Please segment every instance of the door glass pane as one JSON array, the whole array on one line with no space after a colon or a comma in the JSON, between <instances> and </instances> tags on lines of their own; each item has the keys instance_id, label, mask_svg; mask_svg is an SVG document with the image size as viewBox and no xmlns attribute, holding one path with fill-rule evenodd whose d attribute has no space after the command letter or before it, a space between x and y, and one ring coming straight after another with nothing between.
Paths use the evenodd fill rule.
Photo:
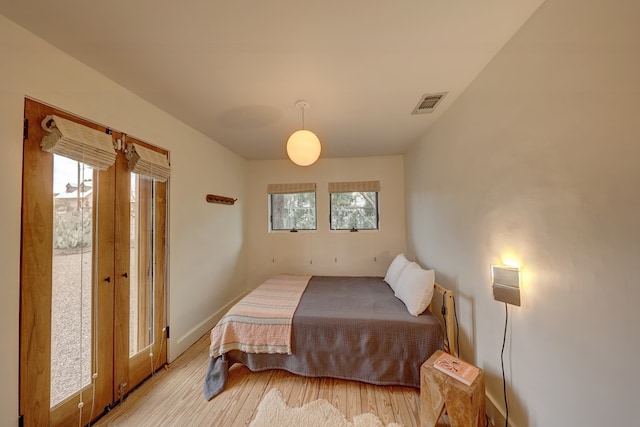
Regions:
<instances>
[{"instance_id":1,"label":"door glass pane","mask_svg":"<svg viewBox=\"0 0 640 427\"><path fill-rule=\"evenodd\" d=\"M53 214L53 257L51 365L51 408L91 383L92 351L92 280L93 214L94 172L90 167L62 156L54 155Z\"/></svg>"},{"instance_id":2,"label":"door glass pane","mask_svg":"<svg viewBox=\"0 0 640 427\"><path fill-rule=\"evenodd\" d=\"M129 355L133 356L153 344L153 310L154 244L154 187L152 179L132 173L131 178L130 262L130 320Z\"/></svg>"}]
</instances>

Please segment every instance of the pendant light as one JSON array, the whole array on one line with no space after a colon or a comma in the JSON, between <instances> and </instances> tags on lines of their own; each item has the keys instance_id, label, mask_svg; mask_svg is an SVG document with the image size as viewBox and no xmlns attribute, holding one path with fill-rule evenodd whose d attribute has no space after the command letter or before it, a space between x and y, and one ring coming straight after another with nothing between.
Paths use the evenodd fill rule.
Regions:
<instances>
[{"instance_id":1,"label":"pendant light","mask_svg":"<svg viewBox=\"0 0 640 427\"><path fill-rule=\"evenodd\" d=\"M302 129L295 132L288 139L286 147L288 156L292 162L300 166L308 166L314 163L319 158L321 151L321 145L319 139L313 132L304 129L304 111L310 107L310 104L306 101L301 100L296 102L295 106L302 110Z\"/></svg>"}]
</instances>

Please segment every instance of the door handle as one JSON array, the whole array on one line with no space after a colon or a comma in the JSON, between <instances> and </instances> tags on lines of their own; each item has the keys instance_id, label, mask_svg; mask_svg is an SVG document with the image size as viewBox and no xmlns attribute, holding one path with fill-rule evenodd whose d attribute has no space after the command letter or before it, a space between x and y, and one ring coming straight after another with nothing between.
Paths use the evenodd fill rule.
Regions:
<instances>
[{"instance_id":1,"label":"door handle","mask_svg":"<svg viewBox=\"0 0 640 427\"><path fill-rule=\"evenodd\" d=\"M103 280L108 283L112 282L111 281L111 278L109 277L107 277Z\"/></svg>"},{"instance_id":2,"label":"door handle","mask_svg":"<svg viewBox=\"0 0 640 427\"><path fill-rule=\"evenodd\" d=\"M126 272L125 271L122 275L122 277L127 278L128 278L128 273Z\"/></svg>"}]
</instances>

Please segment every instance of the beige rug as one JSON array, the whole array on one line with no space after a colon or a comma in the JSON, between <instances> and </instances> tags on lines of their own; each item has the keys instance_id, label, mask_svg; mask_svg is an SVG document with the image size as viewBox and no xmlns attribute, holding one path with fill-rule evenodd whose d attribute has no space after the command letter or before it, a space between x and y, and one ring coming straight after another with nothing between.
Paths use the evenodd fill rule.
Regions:
<instances>
[{"instance_id":1,"label":"beige rug","mask_svg":"<svg viewBox=\"0 0 640 427\"><path fill-rule=\"evenodd\" d=\"M249 427L297 427L301 426L308 427L385 427L378 417L371 413L367 413L355 416L351 422L335 407L323 398L306 404L301 407L293 408L287 406L279 390L274 388L265 396L258 406L256 415ZM403 427L399 424L391 423L386 427Z\"/></svg>"}]
</instances>

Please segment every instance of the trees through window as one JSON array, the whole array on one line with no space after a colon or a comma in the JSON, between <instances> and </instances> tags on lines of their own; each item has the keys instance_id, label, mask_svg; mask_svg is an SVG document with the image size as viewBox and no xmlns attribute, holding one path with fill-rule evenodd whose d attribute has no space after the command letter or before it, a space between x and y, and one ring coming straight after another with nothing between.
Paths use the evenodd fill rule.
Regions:
<instances>
[{"instance_id":1,"label":"trees through window","mask_svg":"<svg viewBox=\"0 0 640 427\"><path fill-rule=\"evenodd\" d=\"M379 228L378 200L378 192L372 191L356 191L352 192L338 192L330 194L330 230L375 230Z\"/></svg>"},{"instance_id":2,"label":"trees through window","mask_svg":"<svg viewBox=\"0 0 640 427\"><path fill-rule=\"evenodd\" d=\"M284 230L296 231L299 230L316 230L317 226L316 219L316 192L302 192L295 193L270 194L271 220L271 231Z\"/></svg>"},{"instance_id":3,"label":"trees through window","mask_svg":"<svg viewBox=\"0 0 640 427\"><path fill-rule=\"evenodd\" d=\"M347 230L351 231L379 229L379 203L380 181L358 181L354 182L328 182L329 198L329 221L331 230ZM284 184L268 184L267 191L269 198L270 231L317 230L316 191L316 183L286 183Z\"/></svg>"}]
</instances>

